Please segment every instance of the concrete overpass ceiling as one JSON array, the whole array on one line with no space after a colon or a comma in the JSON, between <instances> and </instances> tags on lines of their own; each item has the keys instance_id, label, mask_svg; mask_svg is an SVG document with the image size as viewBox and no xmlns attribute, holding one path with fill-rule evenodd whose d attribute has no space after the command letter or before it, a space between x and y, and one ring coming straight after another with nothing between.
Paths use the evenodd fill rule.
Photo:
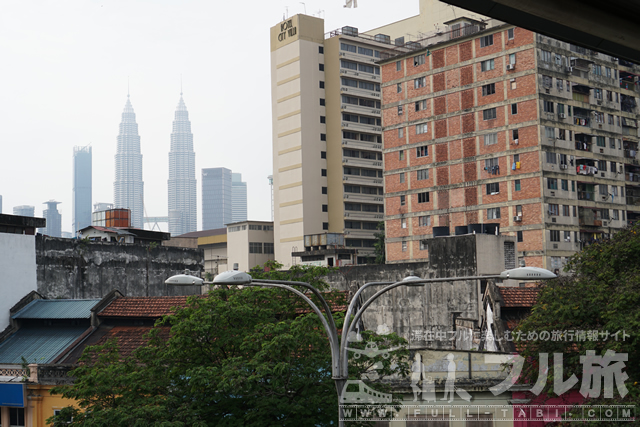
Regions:
<instances>
[{"instance_id":1,"label":"concrete overpass ceiling","mask_svg":"<svg viewBox=\"0 0 640 427\"><path fill-rule=\"evenodd\" d=\"M440 0L445 3L453 5L555 38L590 49L599 51L640 64L640 0L500 0Z\"/></svg>"}]
</instances>

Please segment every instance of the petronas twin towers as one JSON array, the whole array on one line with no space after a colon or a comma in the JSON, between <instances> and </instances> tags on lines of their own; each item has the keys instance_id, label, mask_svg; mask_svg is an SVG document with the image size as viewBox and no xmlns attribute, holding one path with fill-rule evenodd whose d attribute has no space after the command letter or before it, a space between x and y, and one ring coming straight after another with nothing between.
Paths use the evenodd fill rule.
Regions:
<instances>
[{"instance_id":1,"label":"petronas twin towers","mask_svg":"<svg viewBox=\"0 0 640 427\"><path fill-rule=\"evenodd\" d=\"M168 202L169 232L173 236L195 231L197 227L196 185L195 172L195 154L193 148L193 137L187 109L181 94L180 99L176 110L171 137L171 143L169 159ZM117 153L115 157L116 169L116 179L114 183L114 199L116 208L127 208L131 210L131 226L138 228L144 228L144 185L142 177L142 156L140 148L140 139L134 111L128 95L123 113L118 138Z\"/></svg>"}]
</instances>

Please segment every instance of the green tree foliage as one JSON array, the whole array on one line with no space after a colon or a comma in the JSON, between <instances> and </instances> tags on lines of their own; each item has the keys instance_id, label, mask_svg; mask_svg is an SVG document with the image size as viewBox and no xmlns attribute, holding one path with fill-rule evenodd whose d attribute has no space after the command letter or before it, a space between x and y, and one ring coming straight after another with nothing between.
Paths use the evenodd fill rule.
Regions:
<instances>
[{"instance_id":1,"label":"green tree foliage","mask_svg":"<svg viewBox=\"0 0 640 427\"><path fill-rule=\"evenodd\" d=\"M377 231L374 235L376 239L374 244L375 262L377 264L386 264L385 234L385 223L382 221L380 221L377 226L378 233Z\"/></svg>"},{"instance_id":2,"label":"green tree foliage","mask_svg":"<svg viewBox=\"0 0 640 427\"><path fill-rule=\"evenodd\" d=\"M549 396L553 396L553 353L563 353L564 380L575 374L579 381L576 386L580 388L583 376L583 366L579 357L585 356L587 350L592 350L602 357L607 350L628 354L625 372L630 378L624 382L629 392L623 400L614 386L614 399L605 399L602 392L599 399L591 399L586 403L603 404L640 404L640 392L638 386L640 379L640 309L640 226L619 231L609 240L602 240L588 246L569 260L565 270L571 274L545 283L542 287L536 304L531 313L518 327L524 338L535 332L538 338L543 330L551 334L555 331L571 331L574 337L566 340L530 340L517 344L522 347L521 355L526 358L523 373L528 382L534 383L538 377L538 362L540 353L548 353L550 369L545 390ZM601 333L597 340L577 340L575 331L597 331ZM630 336L623 340L623 330ZM618 340L612 335L619 331Z\"/></svg>"},{"instance_id":3,"label":"green tree foliage","mask_svg":"<svg viewBox=\"0 0 640 427\"><path fill-rule=\"evenodd\" d=\"M301 426L305 425L326 426L337 423L337 397L331 371L331 356L325 331L315 313L304 314L305 303L287 291L269 288L247 287L240 289L215 288L205 297L191 297L186 306L159 321L149 335L149 345L140 348L127 358L121 358L116 341L87 349L83 355L82 364L70 374L76 378L73 385L56 387L53 392L77 401L80 410L68 408L58 419L52 418L48 422L61 422L73 416L72 426ZM391 351L391 357L356 360L350 367L350 376L354 379L374 370L382 377L408 371L406 347ZM287 273L271 270L261 274L264 278L284 280L304 280L326 286L317 275L327 273L326 269L298 267ZM397 347L407 343L394 334L382 337L367 332L365 338L373 340L382 348ZM342 325L344 313L335 313L334 319L339 329Z\"/></svg>"}]
</instances>

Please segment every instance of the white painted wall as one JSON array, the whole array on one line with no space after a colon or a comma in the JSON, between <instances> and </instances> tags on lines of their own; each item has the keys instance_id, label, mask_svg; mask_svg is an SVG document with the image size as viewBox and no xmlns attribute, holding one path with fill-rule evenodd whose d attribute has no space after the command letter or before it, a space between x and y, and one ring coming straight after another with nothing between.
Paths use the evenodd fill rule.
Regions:
<instances>
[{"instance_id":1,"label":"white painted wall","mask_svg":"<svg viewBox=\"0 0 640 427\"><path fill-rule=\"evenodd\" d=\"M35 236L29 235L10 234L0 233L0 331L4 330L9 324L10 317L9 312L10 308L31 291L37 290L36 254L35 243Z\"/></svg>"}]
</instances>

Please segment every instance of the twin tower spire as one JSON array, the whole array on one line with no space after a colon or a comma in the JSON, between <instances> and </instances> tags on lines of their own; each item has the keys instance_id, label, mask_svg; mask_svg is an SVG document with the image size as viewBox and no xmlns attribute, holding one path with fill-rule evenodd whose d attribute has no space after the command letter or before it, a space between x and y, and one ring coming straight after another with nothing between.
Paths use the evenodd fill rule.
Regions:
<instances>
[{"instance_id":1,"label":"twin tower spire","mask_svg":"<svg viewBox=\"0 0 640 427\"><path fill-rule=\"evenodd\" d=\"M197 227L197 214L195 164L195 153L193 149L193 137L187 109L181 93L179 102L176 109L170 141L168 193L168 210L169 232L173 236L195 231ZM116 176L114 184L114 202L116 208L127 208L131 210L131 223L133 227L144 229L144 216L146 215L144 205L144 185L142 177L142 156L140 146L140 138L134 110L127 94L127 100L122 115L118 138L117 152L115 156Z\"/></svg>"}]
</instances>

